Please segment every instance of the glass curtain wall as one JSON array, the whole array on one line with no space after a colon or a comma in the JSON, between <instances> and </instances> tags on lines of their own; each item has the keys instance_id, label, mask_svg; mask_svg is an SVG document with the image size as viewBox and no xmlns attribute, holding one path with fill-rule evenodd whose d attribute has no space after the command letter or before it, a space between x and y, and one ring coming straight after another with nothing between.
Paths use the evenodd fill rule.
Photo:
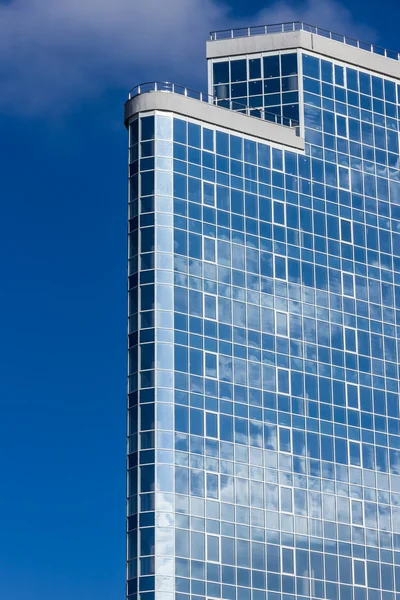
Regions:
<instances>
[{"instance_id":1,"label":"glass curtain wall","mask_svg":"<svg viewBox=\"0 0 400 600\"><path fill-rule=\"evenodd\" d=\"M212 597L230 600L398 600L400 596L400 435L399 406L400 244L399 85L388 79L303 53L301 61L306 152L297 152L171 114L139 115L130 126L130 343L128 485L128 597L132 600L205 600ZM231 78L214 73L214 85L236 85ZM279 71L281 95L285 73Z\"/></svg>"}]
</instances>

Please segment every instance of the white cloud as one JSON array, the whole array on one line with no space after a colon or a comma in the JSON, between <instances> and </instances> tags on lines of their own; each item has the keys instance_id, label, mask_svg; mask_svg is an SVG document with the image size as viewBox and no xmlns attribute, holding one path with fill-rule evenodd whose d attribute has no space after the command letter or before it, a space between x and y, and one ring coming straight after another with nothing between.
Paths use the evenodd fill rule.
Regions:
<instances>
[{"instance_id":1,"label":"white cloud","mask_svg":"<svg viewBox=\"0 0 400 600\"><path fill-rule=\"evenodd\" d=\"M214 0L14 0L6 4L0 4L0 109L4 112L22 112L26 114L41 114L45 111L63 112L76 102L85 98L91 99L113 87L129 88L143 79L172 79L178 83L204 86L206 70L205 59L205 42L210 30L250 24L233 18L227 5ZM278 0L253 17L251 25L299 19L355 36L371 38L371 32L355 23L348 9L334 0L304 0L296 3Z\"/></svg>"}]
</instances>

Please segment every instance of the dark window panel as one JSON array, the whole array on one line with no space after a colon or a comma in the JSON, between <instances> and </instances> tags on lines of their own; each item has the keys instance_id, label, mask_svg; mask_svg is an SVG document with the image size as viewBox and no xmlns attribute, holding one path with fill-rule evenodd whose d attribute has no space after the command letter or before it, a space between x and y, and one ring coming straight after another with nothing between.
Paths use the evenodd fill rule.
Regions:
<instances>
[{"instance_id":1,"label":"dark window panel","mask_svg":"<svg viewBox=\"0 0 400 600\"><path fill-rule=\"evenodd\" d=\"M213 63L213 81L214 85L225 83L229 83L229 62L227 61L221 62Z\"/></svg>"},{"instance_id":2,"label":"dark window panel","mask_svg":"<svg viewBox=\"0 0 400 600\"><path fill-rule=\"evenodd\" d=\"M235 60L231 61L230 65L231 69L231 83L247 81L247 62L244 58L239 60Z\"/></svg>"},{"instance_id":3,"label":"dark window panel","mask_svg":"<svg viewBox=\"0 0 400 600\"><path fill-rule=\"evenodd\" d=\"M274 56L267 56L263 58L264 79L276 77L280 77L280 65L279 54Z\"/></svg>"},{"instance_id":4,"label":"dark window panel","mask_svg":"<svg viewBox=\"0 0 400 600\"><path fill-rule=\"evenodd\" d=\"M292 75L296 75L298 71L298 64L297 53L292 54L281 54L281 75L283 76Z\"/></svg>"}]
</instances>

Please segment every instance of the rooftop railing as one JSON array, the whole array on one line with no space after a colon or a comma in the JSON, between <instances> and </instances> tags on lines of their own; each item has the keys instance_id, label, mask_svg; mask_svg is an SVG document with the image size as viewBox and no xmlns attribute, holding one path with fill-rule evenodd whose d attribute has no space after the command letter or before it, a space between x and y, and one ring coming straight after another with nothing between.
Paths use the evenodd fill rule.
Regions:
<instances>
[{"instance_id":1,"label":"rooftop railing","mask_svg":"<svg viewBox=\"0 0 400 600\"><path fill-rule=\"evenodd\" d=\"M335 33L325 29L297 21L284 23L249 27L217 31L211 32L210 37L213 41L252 36L270 34L282 33L294 31L305 31L367 51L376 54L395 60L400 60L400 53L388 50L380 47L373 44L364 42L351 37Z\"/></svg>"},{"instance_id":2,"label":"rooftop railing","mask_svg":"<svg viewBox=\"0 0 400 600\"><path fill-rule=\"evenodd\" d=\"M172 83L168 82L147 82L136 86L129 91L129 100L144 93L159 92L165 92L175 94L217 106L222 109L226 109L244 114L248 116L261 119L266 121L296 129L298 135L299 122L295 120L268 112L261 108L253 108L231 100L217 97Z\"/></svg>"}]
</instances>

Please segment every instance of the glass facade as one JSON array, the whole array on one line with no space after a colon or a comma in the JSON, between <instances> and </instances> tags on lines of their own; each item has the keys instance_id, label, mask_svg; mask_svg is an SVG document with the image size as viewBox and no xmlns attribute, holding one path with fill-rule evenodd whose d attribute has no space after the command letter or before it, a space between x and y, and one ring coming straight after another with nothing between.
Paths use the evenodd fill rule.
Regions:
<instances>
[{"instance_id":1,"label":"glass facade","mask_svg":"<svg viewBox=\"0 0 400 600\"><path fill-rule=\"evenodd\" d=\"M261 56L254 56L215 61L212 62L213 94L220 106L232 106L229 102L233 102L233 109L240 111L240 106L250 107L252 116L259 116L260 109L283 118L299 121L298 65L298 54L291 52L265 53Z\"/></svg>"},{"instance_id":2,"label":"glass facade","mask_svg":"<svg viewBox=\"0 0 400 600\"><path fill-rule=\"evenodd\" d=\"M253 106L265 106L272 80L279 109L285 111L284 94L300 94L300 120L306 143L305 153L162 111L134 115L129 124L130 166L129 235L128 534L128 599L133 600L400 600L400 432L399 393L400 309L400 190L399 149L400 85L395 80L300 50L294 53L216 62L213 67L213 83L220 99L227 93ZM296 80L296 91L285 91L287 79ZM276 69L268 80L265 69Z\"/></svg>"}]
</instances>

